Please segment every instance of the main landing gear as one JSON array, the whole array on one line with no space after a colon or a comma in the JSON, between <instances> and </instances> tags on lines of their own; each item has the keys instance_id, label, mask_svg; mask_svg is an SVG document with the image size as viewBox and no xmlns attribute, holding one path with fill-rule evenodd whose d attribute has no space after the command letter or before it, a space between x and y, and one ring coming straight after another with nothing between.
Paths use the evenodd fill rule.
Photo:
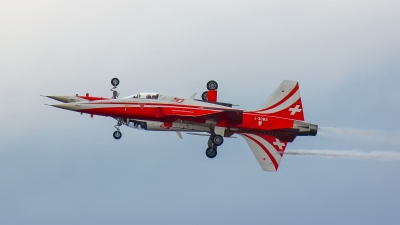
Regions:
<instances>
[{"instance_id":1,"label":"main landing gear","mask_svg":"<svg viewBox=\"0 0 400 225\"><path fill-rule=\"evenodd\" d=\"M206 83L208 84L206 85L208 90L216 90L218 89L218 85L216 81L212 80ZM208 91L204 91L206 92L203 92L201 96L203 101L208 101Z\"/></svg>"},{"instance_id":2,"label":"main landing gear","mask_svg":"<svg viewBox=\"0 0 400 225\"><path fill-rule=\"evenodd\" d=\"M217 155L217 147L222 145L224 140L222 136L221 135L217 135L213 134L215 135L211 135L208 141L208 147L205 152L206 156L209 158L215 158Z\"/></svg>"}]
</instances>

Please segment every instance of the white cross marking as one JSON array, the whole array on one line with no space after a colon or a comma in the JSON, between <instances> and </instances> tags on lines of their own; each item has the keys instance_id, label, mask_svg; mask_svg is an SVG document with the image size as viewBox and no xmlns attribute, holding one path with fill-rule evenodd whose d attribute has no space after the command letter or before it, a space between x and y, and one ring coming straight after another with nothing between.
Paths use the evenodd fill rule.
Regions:
<instances>
[{"instance_id":1,"label":"white cross marking","mask_svg":"<svg viewBox=\"0 0 400 225\"><path fill-rule=\"evenodd\" d=\"M302 110L301 108L300 110L300 105L296 105L295 108L289 108L289 111L291 111L291 114L289 115L294 115L298 112L301 112Z\"/></svg>"},{"instance_id":2,"label":"white cross marking","mask_svg":"<svg viewBox=\"0 0 400 225\"><path fill-rule=\"evenodd\" d=\"M285 147L285 144L280 142L280 140L278 139L275 140L277 141L272 143L279 148L281 150L283 150L283 147Z\"/></svg>"}]
</instances>

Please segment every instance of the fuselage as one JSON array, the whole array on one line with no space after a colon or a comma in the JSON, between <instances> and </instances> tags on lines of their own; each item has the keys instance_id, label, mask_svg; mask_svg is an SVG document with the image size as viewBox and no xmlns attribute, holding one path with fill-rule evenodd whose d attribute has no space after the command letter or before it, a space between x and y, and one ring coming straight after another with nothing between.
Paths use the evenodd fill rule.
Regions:
<instances>
[{"instance_id":1,"label":"fuselage","mask_svg":"<svg viewBox=\"0 0 400 225\"><path fill-rule=\"evenodd\" d=\"M260 133L285 136L292 136L296 132L295 136L315 135L317 130L316 126L304 121L300 121L257 113L256 111L248 111L219 105L199 100L181 98L173 96L153 93L142 93L119 99L113 99L77 102L64 104L54 105L56 107L93 115L104 116L122 119L124 125L134 128L149 130L206 132L212 132L216 127L220 127L224 129L223 136L230 136L235 133Z\"/></svg>"},{"instance_id":2,"label":"fuselage","mask_svg":"<svg viewBox=\"0 0 400 225\"><path fill-rule=\"evenodd\" d=\"M84 96L45 96L66 103L51 106L92 115L110 117L117 120L113 134L115 140L121 139L122 133L119 128L123 125L134 128L152 131L176 131L179 137L183 137L181 131L188 131L187 134L193 134L205 136L209 136L205 153L208 158L216 158L217 150L224 142L224 138L237 134L245 139L258 162L263 170L273 172L277 171L288 143L293 141L297 136L315 136L318 130L318 126L305 121L304 113L298 81L284 80L257 110L248 111L236 108L232 108L233 104L218 101L218 83L212 79L206 83L207 90L201 94L201 100L194 98L196 94L188 98L184 98L156 93L141 93L118 99L119 95L116 89L119 84L119 78L114 78L110 81L113 86L111 98L106 98L91 96L88 93ZM191 132L205 132L208 134L200 134Z\"/></svg>"}]
</instances>

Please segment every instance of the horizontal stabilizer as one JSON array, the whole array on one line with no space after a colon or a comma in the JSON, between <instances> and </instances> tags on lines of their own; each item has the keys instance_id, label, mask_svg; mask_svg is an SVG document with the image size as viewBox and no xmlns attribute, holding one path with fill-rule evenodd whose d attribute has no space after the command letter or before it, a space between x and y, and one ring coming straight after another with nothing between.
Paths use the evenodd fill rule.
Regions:
<instances>
[{"instance_id":1,"label":"horizontal stabilizer","mask_svg":"<svg viewBox=\"0 0 400 225\"><path fill-rule=\"evenodd\" d=\"M239 135L241 135L247 142L257 160L264 171L276 172L277 171L284 152L288 143L270 135L257 134L243 133Z\"/></svg>"}]
</instances>

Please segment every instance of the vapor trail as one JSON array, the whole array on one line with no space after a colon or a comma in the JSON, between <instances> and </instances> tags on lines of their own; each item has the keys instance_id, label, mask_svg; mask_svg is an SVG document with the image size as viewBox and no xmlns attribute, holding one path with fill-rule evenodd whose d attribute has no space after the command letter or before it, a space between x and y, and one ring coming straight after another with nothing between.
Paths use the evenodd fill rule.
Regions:
<instances>
[{"instance_id":1,"label":"vapor trail","mask_svg":"<svg viewBox=\"0 0 400 225\"><path fill-rule=\"evenodd\" d=\"M400 152L383 151L379 151L365 152L357 150L287 150L283 153L286 155L292 155L313 156L331 158L343 158L348 159L367 160L390 161L400 161Z\"/></svg>"},{"instance_id":2,"label":"vapor trail","mask_svg":"<svg viewBox=\"0 0 400 225\"><path fill-rule=\"evenodd\" d=\"M370 142L387 142L400 144L400 133L393 133L377 130L363 129L347 128L325 127L320 127L320 132L318 133L322 136L342 137L349 138L354 138L359 139Z\"/></svg>"}]
</instances>

